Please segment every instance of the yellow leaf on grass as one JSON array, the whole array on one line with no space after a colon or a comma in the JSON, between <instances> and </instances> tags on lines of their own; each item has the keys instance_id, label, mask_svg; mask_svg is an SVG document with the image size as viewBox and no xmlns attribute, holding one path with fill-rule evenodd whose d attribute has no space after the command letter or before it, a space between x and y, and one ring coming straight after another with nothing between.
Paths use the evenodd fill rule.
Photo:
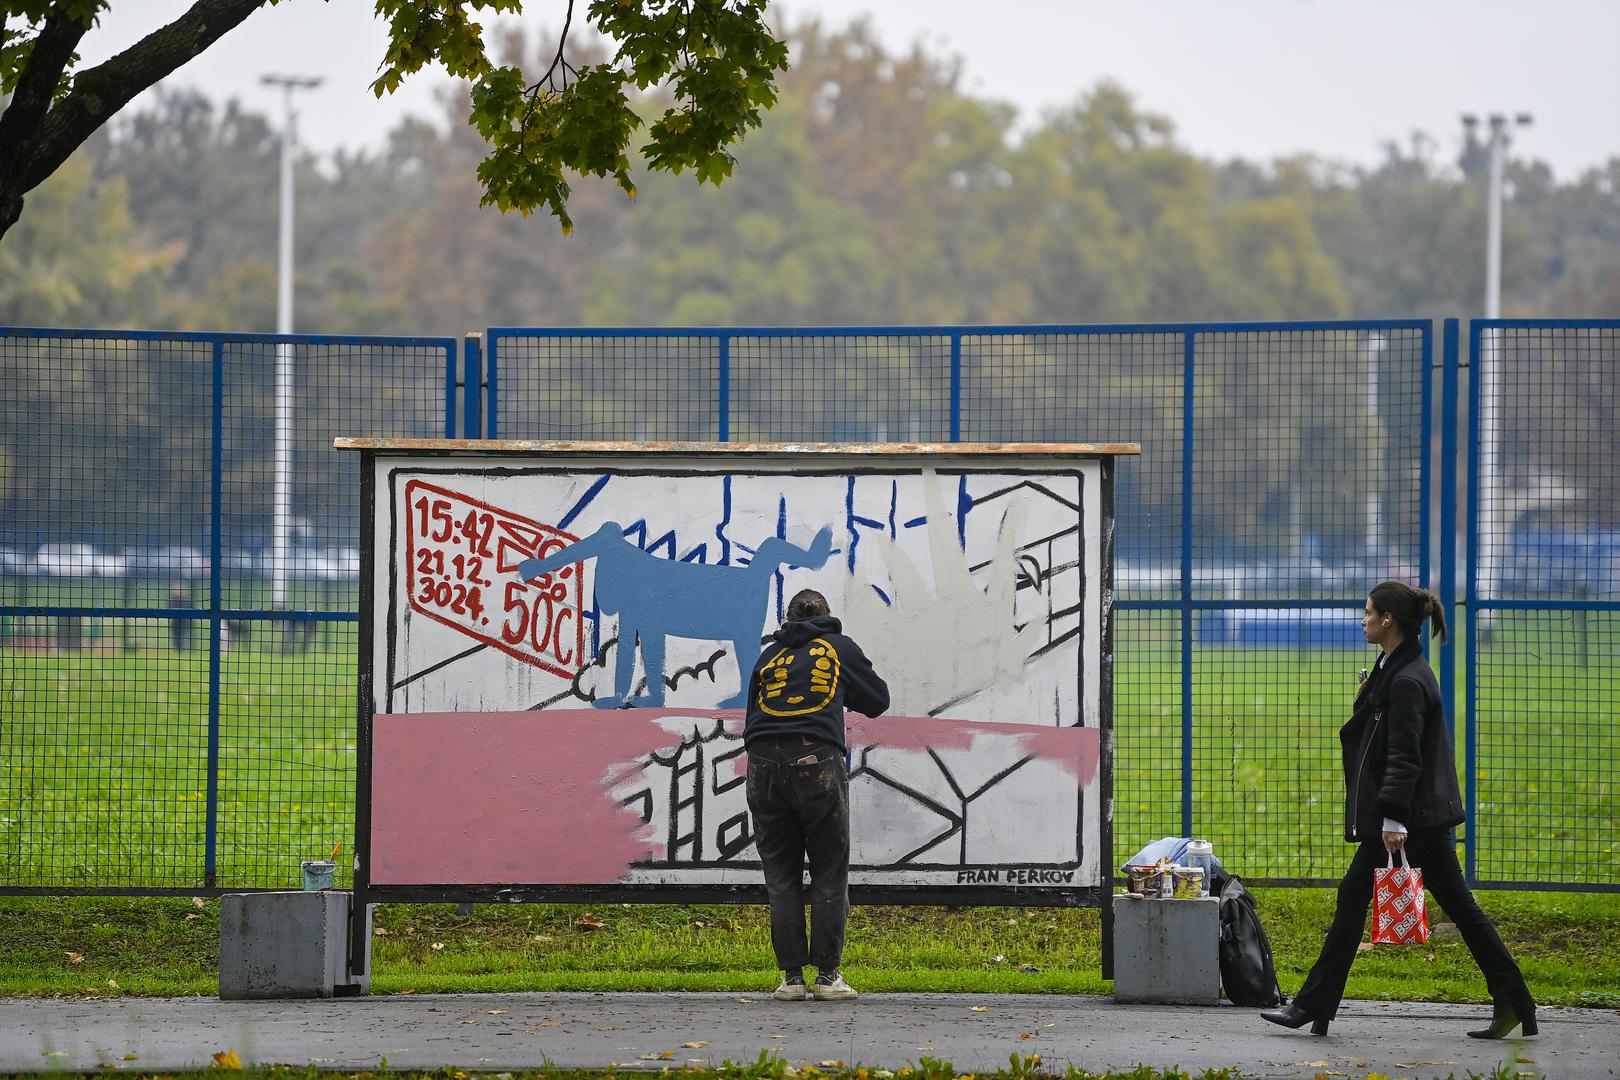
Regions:
<instances>
[{"instance_id":1,"label":"yellow leaf on grass","mask_svg":"<svg viewBox=\"0 0 1620 1080\"><path fill-rule=\"evenodd\" d=\"M224 1069L241 1069L242 1065L238 1055L233 1049L214 1053L212 1058L217 1067Z\"/></svg>"},{"instance_id":2,"label":"yellow leaf on grass","mask_svg":"<svg viewBox=\"0 0 1620 1080\"><path fill-rule=\"evenodd\" d=\"M67 951L65 955L70 963L76 965L82 963L84 959L83 954L73 951Z\"/></svg>"}]
</instances>

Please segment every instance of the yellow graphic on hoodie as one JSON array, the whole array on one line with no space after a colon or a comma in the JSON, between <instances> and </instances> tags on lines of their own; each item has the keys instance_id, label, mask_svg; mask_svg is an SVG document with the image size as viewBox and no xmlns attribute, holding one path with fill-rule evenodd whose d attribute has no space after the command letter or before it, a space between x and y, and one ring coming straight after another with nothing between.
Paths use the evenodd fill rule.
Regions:
<instances>
[{"instance_id":1,"label":"yellow graphic on hoodie","mask_svg":"<svg viewBox=\"0 0 1620 1080\"><path fill-rule=\"evenodd\" d=\"M772 716L785 717L811 714L827 707L836 695L840 670L838 654L824 638L814 638L802 656L808 663L795 666L800 656L785 647L761 667L761 687L758 704L762 711ZM805 704L808 697L813 703Z\"/></svg>"}]
</instances>

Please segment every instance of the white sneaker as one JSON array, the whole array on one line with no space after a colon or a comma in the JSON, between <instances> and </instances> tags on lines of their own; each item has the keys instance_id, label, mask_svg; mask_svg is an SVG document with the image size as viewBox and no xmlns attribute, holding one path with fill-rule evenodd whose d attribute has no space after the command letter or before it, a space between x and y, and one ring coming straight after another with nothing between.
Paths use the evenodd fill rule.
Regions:
<instances>
[{"instance_id":1,"label":"white sneaker","mask_svg":"<svg viewBox=\"0 0 1620 1080\"><path fill-rule=\"evenodd\" d=\"M859 996L858 992L846 982L841 974L836 973L829 978L819 974L811 989L811 994L816 1000L833 1001L852 1000Z\"/></svg>"},{"instance_id":2,"label":"white sneaker","mask_svg":"<svg viewBox=\"0 0 1620 1080\"><path fill-rule=\"evenodd\" d=\"M791 980L786 977L773 993L773 999L780 1001L803 1001L809 996L805 983L802 979Z\"/></svg>"}]
</instances>

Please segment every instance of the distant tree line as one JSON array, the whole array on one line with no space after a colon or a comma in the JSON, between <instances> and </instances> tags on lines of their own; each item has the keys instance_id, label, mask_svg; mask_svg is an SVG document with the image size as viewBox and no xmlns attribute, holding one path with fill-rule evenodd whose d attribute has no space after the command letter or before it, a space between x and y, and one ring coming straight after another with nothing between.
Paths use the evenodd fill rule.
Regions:
<instances>
[{"instance_id":1,"label":"distant tree line","mask_svg":"<svg viewBox=\"0 0 1620 1080\"><path fill-rule=\"evenodd\" d=\"M1390 144L1377 166L1356 168L1307 157L1270 162L1204 160L1177 143L1172 124L1109 83L1023 127L1010 106L963 91L957 62L922 49L887 50L864 24L834 29L810 23L789 33L794 59L775 107L738 149L734 176L718 189L651 172L632 202L608 180L578 181L568 202L575 229L479 207L484 140L466 124L466 88L446 91L447 131L413 119L391 131L384 150L300 161L298 180L298 329L304 333L449 334L500 325L595 326L1106 323L1466 315L1478 311L1484 276L1484 147L1470 143L1456 162L1438 159L1428 138ZM267 117L180 90L114 120L35 193L0 247L0 324L262 331L274 329L278 139ZM1366 497L1348 463L1389 449L1389 437L1357 411L1326 415L1310 406L1344 389L1335 365L1360 364L1365 342L1342 341L1291 385L1262 391L1244 384L1241 348L1217 362L1200 403L1260 432L1229 450L1257 463L1253 490L1209 511L1210 534L1264 548L1287 527L1351 541ZM188 409L206 406L206 387L188 386L183 369L144 372L79 372L103 391L125 379L125 400L147 402L137 417L65 401L58 372L0 375L0 388L25 405L0 411L0 506L13 514L43 504L36 457L39 410L91 451L143 431L154 458L85 469L83 504L112 496L119 475L159 471L153 530L206 504L190 486ZM1557 181L1542 162L1511 162L1504 225L1504 313L1513 316L1612 315L1620 311L1620 155L1578 177ZM1128 437L1173 453L1181 423L1145 358L1084 390L1088 437ZM307 498L346 499L347 473L300 474ZM271 424L267 395L237 416L250 447ZM231 491L260 490L266 463L244 453ZM1614 440L1596 416L1545 438ZM554 44L511 37L506 60L549 58ZM598 423L631 430L647 420L610 406ZM1131 417L1131 430L1097 431L1112 406ZM1382 517L1415 528L1416 507L1401 506ZM1059 359L1031 354L1007 362L1051 368ZM245 512L243 535L261 526L261 508ZM1311 472L1309 498L1287 478ZM399 404L378 400L378 421ZM1076 434L1058 423L1043 438Z\"/></svg>"}]
</instances>

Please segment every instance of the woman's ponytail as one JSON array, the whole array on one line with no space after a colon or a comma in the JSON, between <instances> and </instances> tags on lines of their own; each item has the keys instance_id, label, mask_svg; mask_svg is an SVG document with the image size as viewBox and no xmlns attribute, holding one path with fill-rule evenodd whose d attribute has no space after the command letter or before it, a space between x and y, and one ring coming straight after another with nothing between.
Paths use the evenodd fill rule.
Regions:
<instances>
[{"instance_id":1,"label":"woman's ponytail","mask_svg":"<svg viewBox=\"0 0 1620 1080\"><path fill-rule=\"evenodd\" d=\"M1448 639L1448 631L1445 610L1440 598L1432 591L1424 590L1427 604L1427 613L1430 623L1430 629L1431 637L1437 637L1444 644Z\"/></svg>"}]
</instances>

